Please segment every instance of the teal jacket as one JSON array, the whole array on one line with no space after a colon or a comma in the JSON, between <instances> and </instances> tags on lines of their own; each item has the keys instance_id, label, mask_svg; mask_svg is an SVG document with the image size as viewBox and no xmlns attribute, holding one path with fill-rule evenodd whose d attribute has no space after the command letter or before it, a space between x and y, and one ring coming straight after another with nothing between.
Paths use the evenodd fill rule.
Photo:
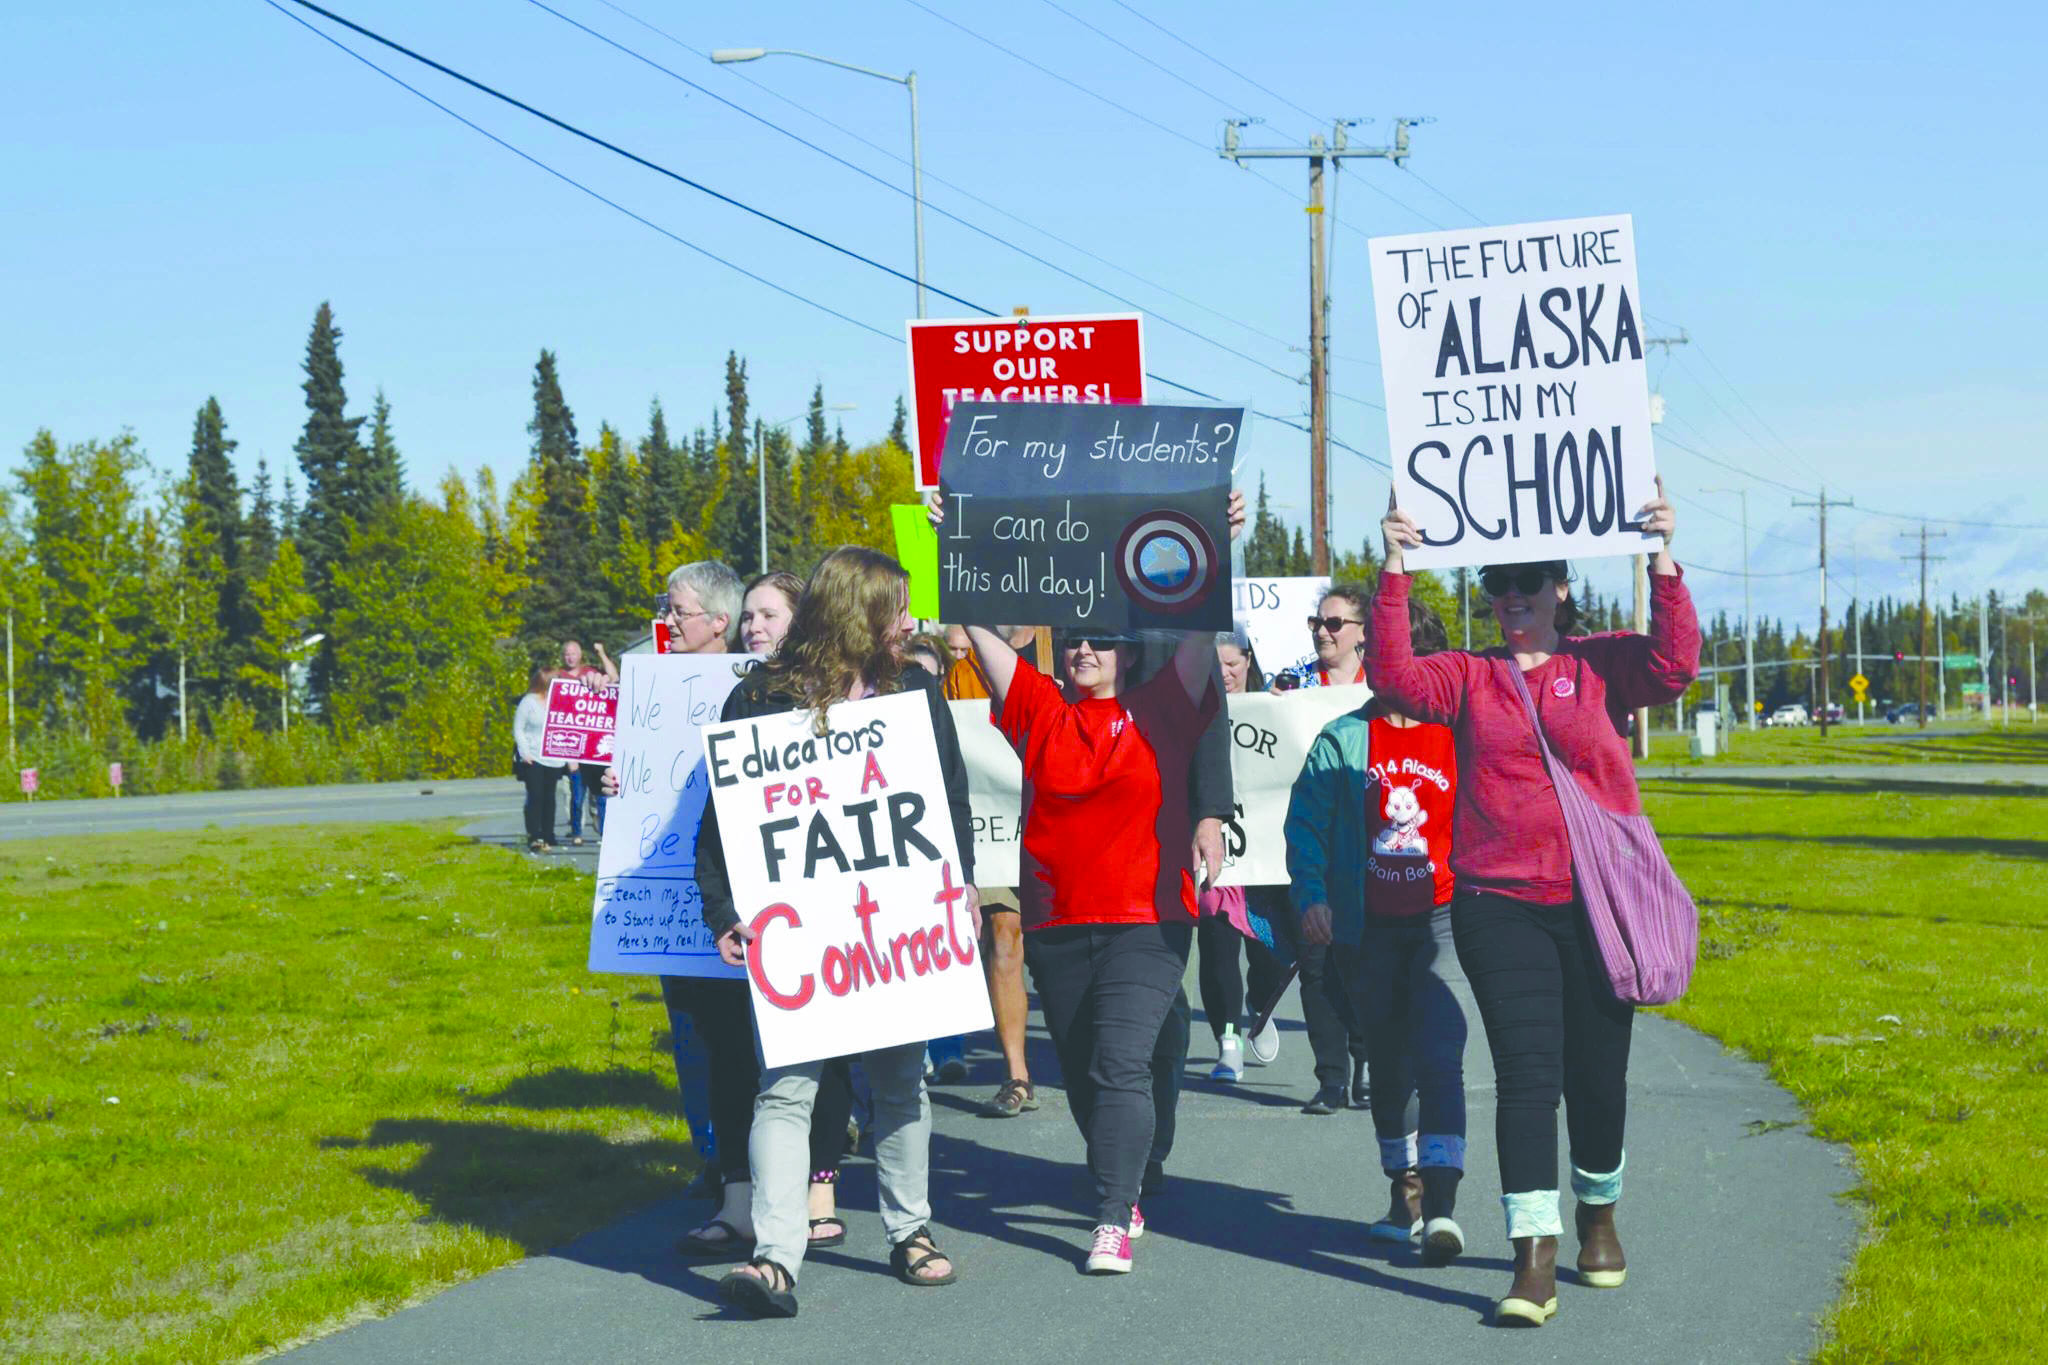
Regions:
<instances>
[{"instance_id":1,"label":"teal jacket","mask_svg":"<svg viewBox=\"0 0 2048 1365\"><path fill-rule=\"evenodd\" d=\"M1284 828L1291 903L1297 917L1308 906L1322 901L1331 907L1333 940L1352 947L1361 943L1365 920L1369 831L1366 790L1369 783L1370 703L1327 724L1314 740L1292 790Z\"/></svg>"}]
</instances>

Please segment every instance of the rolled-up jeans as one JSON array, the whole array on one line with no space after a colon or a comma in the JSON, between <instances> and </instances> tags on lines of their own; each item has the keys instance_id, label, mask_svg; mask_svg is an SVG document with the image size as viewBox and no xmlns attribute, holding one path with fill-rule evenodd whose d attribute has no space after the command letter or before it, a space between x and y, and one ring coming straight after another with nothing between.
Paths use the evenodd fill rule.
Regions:
<instances>
[{"instance_id":1,"label":"rolled-up jeans","mask_svg":"<svg viewBox=\"0 0 2048 1365\"><path fill-rule=\"evenodd\" d=\"M774 1261L796 1279L809 1243L808 1194L812 1169L811 1132L814 1104L824 1059L763 1071L750 1134L750 1162L753 1178L752 1206L757 1256ZM881 1220L892 1248L929 1222L929 1156L931 1119L923 1072L925 1042L918 1041L859 1054L871 1087Z\"/></svg>"},{"instance_id":2,"label":"rolled-up jeans","mask_svg":"<svg viewBox=\"0 0 2048 1365\"><path fill-rule=\"evenodd\" d=\"M1396 1162L1391 1153L1412 1145L1409 1135L1419 1131L1424 1149L1420 1164L1463 1167L1466 1126L1463 1061L1470 1029L1468 1007L1476 1011L1454 944L1449 903L1410 917L1367 916L1358 946L1334 945L1331 955L1366 1041L1374 1126L1382 1145L1382 1166L1391 1173L1418 1163L1409 1153Z\"/></svg>"}]
</instances>

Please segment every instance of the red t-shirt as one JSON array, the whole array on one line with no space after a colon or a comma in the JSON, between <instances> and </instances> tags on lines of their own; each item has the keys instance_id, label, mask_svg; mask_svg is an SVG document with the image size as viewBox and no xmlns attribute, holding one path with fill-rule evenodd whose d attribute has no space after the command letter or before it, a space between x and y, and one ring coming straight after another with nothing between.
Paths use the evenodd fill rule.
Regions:
<instances>
[{"instance_id":1,"label":"red t-shirt","mask_svg":"<svg viewBox=\"0 0 2048 1365\"><path fill-rule=\"evenodd\" d=\"M1198 708L1170 664L1144 683L1113 699L1067 700L1058 685L1020 658L998 722L1022 761L1024 819L1019 897L1025 930L1060 924L1157 923L1164 912L1196 917L1196 894L1188 861L1192 835L1187 796L1189 767L1196 743L1218 705L1213 685Z\"/></svg>"},{"instance_id":2,"label":"red t-shirt","mask_svg":"<svg viewBox=\"0 0 2048 1365\"><path fill-rule=\"evenodd\" d=\"M1450 865L1456 786L1455 736L1447 726L1425 723L1402 727L1377 714L1369 721L1369 772L1373 785L1367 789L1369 854L1366 908L1371 916L1406 917L1422 914L1452 899L1454 880Z\"/></svg>"}]
</instances>

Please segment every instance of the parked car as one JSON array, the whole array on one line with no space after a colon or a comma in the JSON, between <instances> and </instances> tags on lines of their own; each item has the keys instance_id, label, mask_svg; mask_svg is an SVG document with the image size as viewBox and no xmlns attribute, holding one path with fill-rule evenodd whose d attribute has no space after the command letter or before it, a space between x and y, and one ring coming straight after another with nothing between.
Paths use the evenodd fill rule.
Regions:
<instances>
[{"instance_id":1,"label":"parked car","mask_svg":"<svg viewBox=\"0 0 2048 1365\"><path fill-rule=\"evenodd\" d=\"M1845 719L1845 710L1841 703L1830 703L1821 707L1818 714L1819 718L1830 724L1842 723Z\"/></svg>"},{"instance_id":2,"label":"parked car","mask_svg":"<svg viewBox=\"0 0 2048 1365\"><path fill-rule=\"evenodd\" d=\"M1937 713L1934 705L1911 702L1904 702L1891 707L1884 715L1888 723L1897 724L1917 724L1923 717L1928 720L1934 720Z\"/></svg>"},{"instance_id":3,"label":"parked car","mask_svg":"<svg viewBox=\"0 0 2048 1365\"><path fill-rule=\"evenodd\" d=\"M1810 723L1810 718L1806 708L1800 704L1793 703L1782 705L1775 709L1765 720L1766 728L1774 728L1803 726Z\"/></svg>"}]
</instances>

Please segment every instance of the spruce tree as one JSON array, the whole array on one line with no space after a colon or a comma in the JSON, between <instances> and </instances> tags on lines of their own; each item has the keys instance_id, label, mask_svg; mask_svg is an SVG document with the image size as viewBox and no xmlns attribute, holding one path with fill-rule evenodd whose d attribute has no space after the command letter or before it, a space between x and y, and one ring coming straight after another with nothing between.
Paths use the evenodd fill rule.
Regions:
<instances>
[{"instance_id":1,"label":"spruce tree","mask_svg":"<svg viewBox=\"0 0 2048 1365\"><path fill-rule=\"evenodd\" d=\"M671 444L660 402L657 398L651 403L648 434L641 443L640 460L643 482L641 533L644 543L651 548L660 546L670 539L689 502L690 472L685 454Z\"/></svg>"},{"instance_id":2,"label":"spruce tree","mask_svg":"<svg viewBox=\"0 0 2048 1365\"><path fill-rule=\"evenodd\" d=\"M804 440L796 455L796 534L793 555L807 573L827 547L820 545L816 534L824 493L828 462L831 449L822 384L815 385L809 405Z\"/></svg>"},{"instance_id":3,"label":"spruce tree","mask_svg":"<svg viewBox=\"0 0 2048 1365\"><path fill-rule=\"evenodd\" d=\"M907 412L904 397L899 394L896 399L893 418L888 437L889 442L905 452L909 451L907 428Z\"/></svg>"},{"instance_id":4,"label":"spruce tree","mask_svg":"<svg viewBox=\"0 0 2048 1365\"><path fill-rule=\"evenodd\" d=\"M255 476L250 487L250 505L243 526L242 547L244 567L248 581L261 576L267 569L276 550L279 539L277 512L271 493L271 481L266 459L259 457Z\"/></svg>"},{"instance_id":5,"label":"spruce tree","mask_svg":"<svg viewBox=\"0 0 2048 1365\"><path fill-rule=\"evenodd\" d=\"M551 646L563 640L580 638L603 625L609 611L591 535L588 495L589 468L578 444L573 415L561 392L554 353L542 349L533 378L534 414L528 428L533 440L529 469L538 485L540 500L530 550L530 576L524 606L524 632L530 644Z\"/></svg>"},{"instance_id":6,"label":"spruce tree","mask_svg":"<svg viewBox=\"0 0 2048 1365\"><path fill-rule=\"evenodd\" d=\"M355 513L361 520L393 508L404 497L404 465L391 431L389 404L381 388L375 394L371 419L371 435L369 447L364 456L359 480L361 504Z\"/></svg>"},{"instance_id":7,"label":"spruce tree","mask_svg":"<svg viewBox=\"0 0 2048 1365\"><path fill-rule=\"evenodd\" d=\"M725 441L717 450L717 491L710 510L710 553L735 569L743 578L757 571L758 505L756 494L757 474L752 464L747 415L749 406L746 364L730 351L726 367Z\"/></svg>"},{"instance_id":8,"label":"spruce tree","mask_svg":"<svg viewBox=\"0 0 2048 1365\"><path fill-rule=\"evenodd\" d=\"M294 526L284 532L299 541L308 588L325 609L330 608L329 587L332 565L344 554L351 521L364 510L361 480L363 459L359 438L362 419L346 417L342 366L338 351L342 331L335 325L330 304L324 301L316 312L303 365L307 423L295 448L304 482L304 507Z\"/></svg>"},{"instance_id":9,"label":"spruce tree","mask_svg":"<svg viewBox=\"0 0 2048 1365\"><path fill-rule=\"evenodd\" d=\"M245 636L253 626L246 618L247 579L244 564L245 529L240 488L229 456L238 443L225 435L225 422L217 399L210 396L197 412L185 481L186 491L180 500L181 572L193 572L192 554L183 552L188 545L205 544L221 563L218 598L210 610L221 636L231 640Z\"/></svg>"}]
</instances>

